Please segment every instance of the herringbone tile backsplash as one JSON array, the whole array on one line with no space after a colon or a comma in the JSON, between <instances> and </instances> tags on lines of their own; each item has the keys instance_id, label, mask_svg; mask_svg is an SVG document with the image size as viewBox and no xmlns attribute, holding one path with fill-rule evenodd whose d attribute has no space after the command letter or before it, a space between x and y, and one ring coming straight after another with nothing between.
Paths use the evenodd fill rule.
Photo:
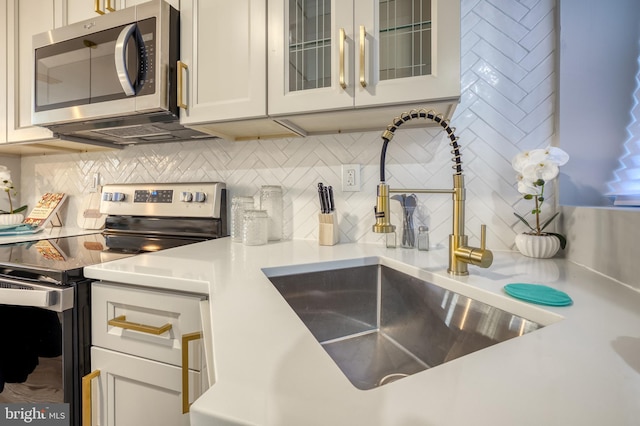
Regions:
<instances>
[{"instance_id":1,"label":"herringbone tile backsplash","mask_svg":"<svg viewBox=\"0 0 640 426\"><path fill-rule=\"evenodd\" d=\"M32 205L41 193L52 190L68 192L67 221L74 223L82 194L88 192L94 172L100 172L103 183L183 181L225 181L231 194L256 195L262 184L280 184L284 190L285 217L284 232L287 239L317 239L317 181L334 186L342 241L383 242L382 237L371 232L381 146L380 131L373 132L240 142L215 140L130 147L120 151L23 158L21 175L23 200ZM462 0L462 97L451 123L460 139L467 190L466 230L472 244L477 244L481 224L488 224L488 245L493 249L512 249L514 235L523 229L511 212L531 209L516 190L515 174L509 161L521 150L548 146L554 134L555 66L554 0ZM439 128L400 130L389 147L387 158L387 180L392 187L451 188L450 147ZM444 195L421 195L414 221L430 226L432 244L448 245L448 236L451 231L451 197ZM362 190L358 192L341 192L341 164L362 164Z\"/></svg>"}]
</instances>

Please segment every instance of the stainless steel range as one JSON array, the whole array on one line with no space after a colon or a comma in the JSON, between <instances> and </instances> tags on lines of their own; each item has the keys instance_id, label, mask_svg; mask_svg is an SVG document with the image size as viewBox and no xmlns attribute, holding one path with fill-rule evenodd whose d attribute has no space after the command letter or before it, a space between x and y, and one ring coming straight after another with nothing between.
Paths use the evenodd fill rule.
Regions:
<instances>
[{"instance_id":1,"label":"stainless steel range","mask_svg":"<svg viewBox=\"0 0 640 426\"><path fill-rule=\"evenodd\" d=\"M48 402L70 404L71 425L79 425L81 417L81 377L90 371L91 296L89 280L83 276L83 267L137 254L156 251L227 236L226 188L224 183L129 184L107 185L103 187L100 212L107 215L104 230L91 234L0 245L0 323L9 325L3 328L3 349L0 353L0 403Z\"/></svg>"}]
</instances>

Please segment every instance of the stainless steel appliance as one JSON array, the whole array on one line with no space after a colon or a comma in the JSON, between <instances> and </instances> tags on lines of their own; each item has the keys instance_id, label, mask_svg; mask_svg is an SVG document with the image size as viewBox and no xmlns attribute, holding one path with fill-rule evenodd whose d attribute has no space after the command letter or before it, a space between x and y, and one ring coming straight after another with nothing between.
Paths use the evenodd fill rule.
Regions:
<instances>
[{"instance_id":1,"label":"stainless steel appliance","mask_svg":"<svg viewBox=\"0 0 640 426\"><path fill-rule=\"evenodd\" d=\"M141 184L107 185L102 190L101 212L108 214L104 231L92 234L0 245L0 320L4 325L2 335L3 349L0 353L0 403L35 402L65 402L70 404L71 425L79 425L81 417L81 378L90 371L90 354L91 306L90 281L83 276L83 267L127 256L160 250L227 236L226 190L224 183L176 183L172 184Z\"/></svg>"},{"instance_id":2,"label":"stainless steel appliance","mask_svg":"<svg viewBox=\"0 0 640 426\"><path fill-rule=\"evenodd\" d=\"M179 94L177 62L179 58L179 12L162 0L154 0L33 36L34 72L32 123L49 128L60 138L102 145L177 141L211 136L179 125Z\"/></svg>"}]
</instances>

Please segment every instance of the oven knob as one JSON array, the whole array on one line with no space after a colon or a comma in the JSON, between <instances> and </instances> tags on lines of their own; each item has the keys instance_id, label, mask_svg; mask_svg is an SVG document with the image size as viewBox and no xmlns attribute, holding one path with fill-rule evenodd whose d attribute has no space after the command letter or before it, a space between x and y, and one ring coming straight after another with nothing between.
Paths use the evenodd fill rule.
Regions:
<instances>
[{"instance_id":1,"label":"oven knob","mask_svg":"<svg viewBox=\"0 0 640 426\"><path fill-rule=\"evenodd\" d=\"M113 195L113 201L117 202L121 202L125 200L125 194L120 192L114 192Z\"/></svg>"},{"instance_id":2,"label":"oven knob","mask_svg":"<svg viewBox=\"0 0 640 426\"><path fill-rule=\"evenodd\" d=\"M181 193L180 200L184 202L192 202L193 200L193 194L190 192L185 191Z\"/></svg>"},{"instance_id":3,"label":"oven knob","mask_svg":"<svg viewBox=\"0 0 640 426\"><path fill-rule=\"evenodd\" d=\"M109 192L104 192L102 195L102 200L105 201L112 201L113 197L113 194Z\"/></svg>"},{"instance_id":4,"label":"oven knob","mask_svg":"<svg viewBox=\"0 0 640 426\"><path fill-rule=\"evenodd\" d=\"M203 203L204 202L206 198L206 194L203 192L196 192L195 195L194 201L199 203Z\"/></svg>"}]
</instances>

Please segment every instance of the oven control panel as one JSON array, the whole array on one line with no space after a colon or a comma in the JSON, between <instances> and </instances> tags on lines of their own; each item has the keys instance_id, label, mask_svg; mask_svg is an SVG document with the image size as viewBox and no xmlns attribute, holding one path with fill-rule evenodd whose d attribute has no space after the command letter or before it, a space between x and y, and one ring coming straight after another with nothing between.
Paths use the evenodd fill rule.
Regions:
<instances>
[{"instance_id":1,"label":"oven control panel","mask_svg":"<svg viewBox=\"0 0 640 426\"><path fill-rule=\"evenodd\" d=\"M110 215L175 217L193 217L220 218L221 206L226 205L224 198L226 189L225 184L220 182L200 182L196 183L162 183L140 184L109 184L102 187L100 213Z\"/></svg>"},{"instance_id":2,"label":"oven control panel","mask_svg":"<svg viewBox=\"0 0 640 426\"><path fill-rule=\"evenodd\" d=\"M172 203L174 191L169 189L163 190L135 190L133 202L136 203Z\"/></svg>"}]
</instances>

